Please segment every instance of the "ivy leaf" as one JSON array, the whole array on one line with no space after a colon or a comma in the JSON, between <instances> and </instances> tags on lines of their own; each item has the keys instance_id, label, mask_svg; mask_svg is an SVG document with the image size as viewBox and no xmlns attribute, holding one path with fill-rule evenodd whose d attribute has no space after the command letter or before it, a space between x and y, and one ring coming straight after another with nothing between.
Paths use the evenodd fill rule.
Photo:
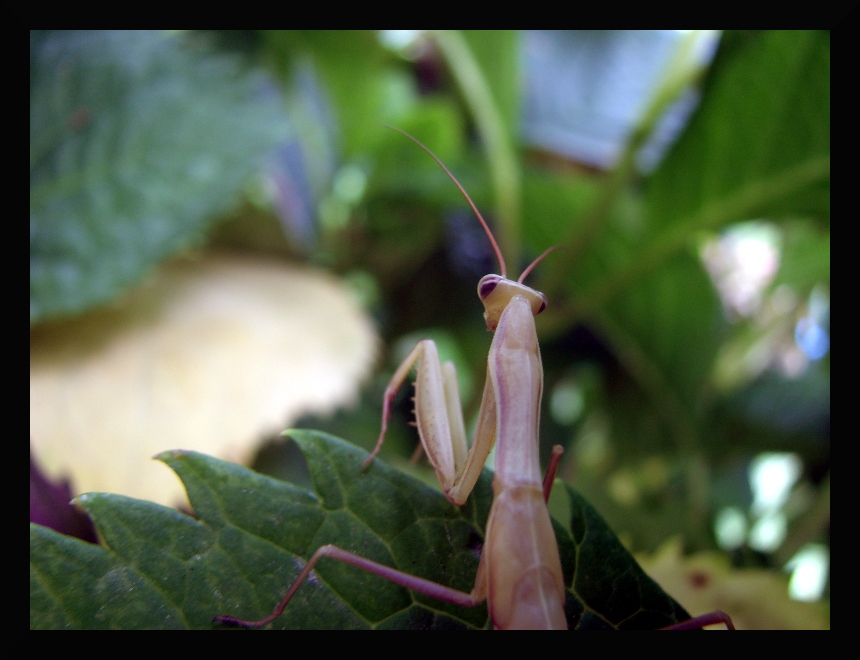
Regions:
<instances>
[{"instance_id":1,"label":"ivy leaf","mask_svg":"<svg viewBox=\"0 0 860 660\"><path fill-rule=\"evenodd\" d=\"M30 90L30 323L51 317L71 315L110 300L170 254L201 241L206 228L236 200L241 187L285 133L285 120L274 86L242 65L236 57L199 52L183 46L181 38L156 31L64 31L31 34Z\"/></svg>"},{"instance_id":2,"label":"ivy leaf","mask_svg":"<svg viewBox=\"0 0 860 660\"><path fill-rule=\"evenodd\" d=\"M341 440L315 431L290 431L307 458L316 494L195 452L171 451L158 456L181 477L198 519L155 504L110 494L87 494L78 499L96 523L106 547L90 545L31 524L31 628L213 628L212 616L225 613L246 618L262 617L271 612L314 549L329 542L399 569L470 592L479 560L485 521L492 502L491 474L485 471L467 504L456 509L439 493L377 460L366 472L360 466L368 454ZM648 578L598 515L581 497L568 488L572 514L570 531L555 524L568 592L566 610L571 628L658 628L687 618L688 614ZM333 560L323 559L279 619L268 627L291 629L391 628L451 629L489 627L486 606L462 608L411 592L381 578Z\"/></svg>"}]
</instances>

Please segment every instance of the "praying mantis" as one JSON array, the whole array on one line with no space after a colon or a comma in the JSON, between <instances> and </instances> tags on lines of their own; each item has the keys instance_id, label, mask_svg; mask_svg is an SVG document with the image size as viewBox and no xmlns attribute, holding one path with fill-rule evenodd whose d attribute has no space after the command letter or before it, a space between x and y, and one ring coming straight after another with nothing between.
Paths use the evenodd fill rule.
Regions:
<instances>
[{"instance_id":1,"label":"praying mantis","mask_svg":"<svg viewBox=\"0 0 860 660\"><path fill-rule=\"evenodd\" d=\"M469 594L380 564L333 545L324 545L315 551L274 611L262 620L250 621L228 616L214 616L214 622L259 628L279 617L320 558L328 557L376 574L408 589L461 606L475 606L487 600L489 615L495 629L568 629L564 608L566 594L560 556L547 504L563 449L555 446L545 476L541 477L538 452L538 431L543 382L543 371L534 318L548 306L546 296L522 283L526 276L554 247L544 252L514 281L507 278L504 259L490 229L466 191L439 158L413 136L394 128L424 149L450 177L471 206L488 237L500 266L501 275L484 275L477 288L488 330L494 333L488 357L487 374L473 444L468 448L455 367L451 362L441 363L434 341L421 340L398 367L384 392L381 431L375 447L362 466L368 470L384 443L392 402L411 371L416 367L415 396L415 419L421 443L447 499L458 507L466 502L491 451L497 445L493 486L494 497L486 527L485 539L474 586ZM684 621L679 627L699 627L714 622L709 620L686 626Z\"/></svg>"}]
</instances>

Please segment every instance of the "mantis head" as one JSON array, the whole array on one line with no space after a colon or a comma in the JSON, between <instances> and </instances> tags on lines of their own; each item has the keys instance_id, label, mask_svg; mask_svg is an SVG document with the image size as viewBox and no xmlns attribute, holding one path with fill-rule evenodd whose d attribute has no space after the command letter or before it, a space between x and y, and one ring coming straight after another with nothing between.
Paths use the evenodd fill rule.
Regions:
<instances>
[{"instance_id":1,"label":"mantis head","mask_svg":"<svg viewBox=\"0 0 860 660\"><path fill-rule=\"evenodd\" d=\"M532 314L536 316L547 307L547 299L545 295L519 282L515 282L499 275L491 274L483 277L478 284L478 294L485 308L484 317L489 331L494 332L497 326L502 313L514 296L522 296L529 302Z\"/></svg>"}]
</instances>

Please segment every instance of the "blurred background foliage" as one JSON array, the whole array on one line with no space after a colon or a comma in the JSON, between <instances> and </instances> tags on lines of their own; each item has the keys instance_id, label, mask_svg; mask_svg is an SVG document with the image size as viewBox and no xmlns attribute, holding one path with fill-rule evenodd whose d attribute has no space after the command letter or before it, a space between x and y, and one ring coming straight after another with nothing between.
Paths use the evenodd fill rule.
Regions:
<instances>
[{"instance_id":1,"label":"blurred background foliage","mask_svg":"<svg viewBox=\"0 0 860 660\"><path fill-rule=\"evenodd\" d=\"M733 567L787 570L796 599L829 600L830 364L829 344L830 206L830 38L828 32L267 32L31 33L31 328L107 304L168 258L205 245L322 267L337 275L376 321L386 347L358 405L326 418L305 418L290 425L327 430L369 449L378 436L381 395L392 371L417 339L431 337L457 366L468 424L477 415L490 340L474 289L481 275L499 270L486 239L454 185L428 156L385 123L408 131L429 146L454 172L495 230L510 273L516 274L547 247L561 245L528 279L550 299L547 311L537 318L545 377L540 443L545 457L554 443L567 448L559 476L586 496L634 551L652 553L679 536L688 551L717 552ZM382 457L432 481L432 474L407 462L417 443L404 390ZM302 482L301 461L293 447L271 440L260 449L255 467Z\"/></svg>"}]
</instances>

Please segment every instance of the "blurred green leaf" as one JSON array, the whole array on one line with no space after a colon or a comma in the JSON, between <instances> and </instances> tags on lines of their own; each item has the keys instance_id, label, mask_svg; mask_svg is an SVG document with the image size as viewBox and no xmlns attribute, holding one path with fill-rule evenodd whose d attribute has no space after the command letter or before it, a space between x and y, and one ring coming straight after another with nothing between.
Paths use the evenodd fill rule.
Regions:
<instances>
[{"instance_id":1,"label":"blurred green leaf","mask_svg":"<svg viewBox=\"0 0 860 660\"><path fill-rule=\"evenodd\" d=\"M508 136L518 135L522 98L521 79L521 50L520 46L521 36L517 30L466 30L462 33L479 65L489 87L498 112L505 126Z\"/></svg>"},{"instance_id":2,"label":"blurred green leaf","mask_svg":"<svg viewBox=\"0 0 860 660\"><path fill-rule=\"evenodd\" d=\"M826 31L769 31L728 40L718 54L707 79L701 104L683 135L649 182L646 207L650 226L654 231L678 230L682 228L713 229L729 222L807 212L816 217L829 217L830 146L830 36Z\"/></svg>"},{"instance_id":3,"label":"blurred green leaf","mask_svg":"<svg viewBox=\"0 0 860 660\"><path fill-rule=\"evenodd\" d=\"M30 323L51 317L74 314L112 299L167 256L202 240L206 228L236 201L240 188L286 131L277 92L262 75L249 71L235 56L209 54L184 46L180 38L160 32L74 31L31 35L30 133Z\"/></svg>"},{"instance_id":4,"label":"blurred green leaf","mask_svg":"<svg viewBox=\"0 0 860 660\"><path fill-rule=\"evenodd\" d=\"M303 58L311 58L315 72L323 80L328 97L333 107L342 150L346 159L362 155L370 148L384 129L380 119L385 115L383 106L386 96L386 79L383 67L387 54L373 30L309 30L305 31L266 31L264 35L269 53L276 58L279 66L284 67Z\"/></svg>"},{"instance_id":5,"label":"blurred green leaf","mask_svg":"<svg viewBox=\"0 0 860 660\"><path fill-rule=\"evenodd\" d=\"M487 157L494 195L494 211L497 221L495 233L500 250L507 260L518 264L520 259L522 187L520 165L516 157L515 134L519 105L519 77L503 81L505 72L511 73L515 70L518 57L519 35L508 32L476 32L468 37L459 31L447 30L434 33L435 41L458 85L482 142Z\"/></svg>"},{"instance_id":6,"label":"blurred green leaf","mask_svg":"<svg viewBox=\"0 0 860 660\"><path fill-rule=\"evenodd\" d=\"M581 226L594 202L600 186L595 179L584 177L573 177L534 168L525 169L523 184L523 223L524 237L535 256L550 246L562 244L574 228ZM569 250L553 253L551 259L556 262L560 261L565 270L572 271L574 266L573 258Z\"/></svg>"},{"instance_id":7,"label":"blurred green leaf","mask_svg":"<svg viewBox=\"0 0 860 660\"><path fill-rule=\"evenodd\" d=\"M468 503L457 510L442 495L378 461L366 472L360 469L366 453L328 435L309 431L290 431L306 455L316 495L240 467L193 452L166 452L160 456L183 480L197 519L158 505L109 494L87 494L78 499L97 524L106 548L86 544L31 525L31 628L211 628L214 614L230 614L248 618L267 616L312 552L324 543L334 543L381 562L470 592L477 568L484 525L492 502L491 475L485 472ZM555 524L566 579L571 586L566 608L572 628L655 628L688 618L687 613L646 576L595 511L569 488L572 534ZM487 626L486 607L461 608L413 593L363 571L335 561L323 560L273 628L455 628Z\"/></svg>"},{"instance_id":8,"label":"blurred green leaf","mask_svg":"<svg viewBox=\"0 0 860 660\"><path fill-rule=\"evenodd\" d=\"M642 210L623 208L628 191L620 195L603 231L596 234L588 252L573 268L566 288L575 294L581 314L587 315L689 246L702 231L714 231L738 221L809 214L819 218L829 218L830 145L829 34L817 32L766 32L729 40L709 71L701 103L680 139L648 181Z\"/></svg>"},{"instance_id":9,"label":"blurred green leaf","mask_svg":"<svg viewBox=\"0 0 860 660\"><path fill-rule=\"evenodd\" d=\"M684 255L639 281L611 304L601 318L606 323L601 326L611 339L615 349L627 368L632 372L666 414L667 419L677 419L678 415L691 416L700 402L701 389L709 377L712 364L722 339L725 323L718 296L713 285L695 257Z\"/></svg>"},{"instance_id":10,"label":"blurred green leaf","mask_svg":"<svg viewBox=\"0 0 860 660\"><path fill-rule=\"evenodd\" d=\"M776 284L787 284L800 293L805 293L809 288L818 283L830 283L830 232L821 230L805 222L785 223L779 270L776 277Z\"/></svg>"},{"instance_id":11,"label":"blurred green leaf","mask_svg":"<svg viewBox=\"0 0 860 660\"><path fill-rule=\"evenodd\" d=\"M687 541L707 545L706 521L707 471L703 448L710 436L706 412L714 401L709 387L714 361L726 331L718 296L694 253L695 240L732 223L756 218L795 219L808 215L820 222L829 222L830 137L829 34L818 32L764 32L728 35L706 77L701 104L679 140L647 182L644 197L629 187L619 188L605 215L589 215L581 230L583 240L568 263L565 287L572 301L553 318L552 296L546 321L554 333L580 319L596 329L659 416L639 414L617 385L614 394L619 397L613 419L612 446L620 463L655 434L655 420L666 424L659 433L684 455L685 489L675 495L688 503ZM817 253L805 270L829 269L829 239L808 237L806 244ZM618 412L627 410L632 424L619 425ZM671 519L672 506L665 501L662 514ZM669 452L669 448L650 444L655 452ZM791 264L800 266L800 260L789 252Z\"/></svg>"}]
</instances>

